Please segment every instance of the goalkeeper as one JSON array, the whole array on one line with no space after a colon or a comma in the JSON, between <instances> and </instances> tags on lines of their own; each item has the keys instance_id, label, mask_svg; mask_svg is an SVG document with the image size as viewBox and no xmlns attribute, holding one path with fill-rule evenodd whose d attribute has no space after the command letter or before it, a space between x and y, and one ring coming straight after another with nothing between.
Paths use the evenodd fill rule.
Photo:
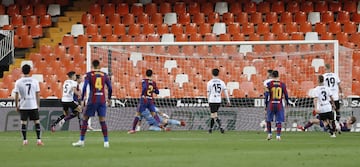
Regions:
<instances>
[{"instance_id":1,"label":"goalkeeper","mask_svg":"<svg viewBox=\"0 0 360 167\"><path fill-rule=\"evenodd\" d=\"M355 116L349 116L345 121L340 123L336 125L336 130L339 132L350 132L352 126L357 120ZM299 125L297 128L303 131L305 131L309 128L315 124L318 125L324 129L324 131L327 131L327 129L324 125L322 121L318 119L318 115L315 119L310 119L306 125L304 126Z\"/></svg>"}]
</instances>

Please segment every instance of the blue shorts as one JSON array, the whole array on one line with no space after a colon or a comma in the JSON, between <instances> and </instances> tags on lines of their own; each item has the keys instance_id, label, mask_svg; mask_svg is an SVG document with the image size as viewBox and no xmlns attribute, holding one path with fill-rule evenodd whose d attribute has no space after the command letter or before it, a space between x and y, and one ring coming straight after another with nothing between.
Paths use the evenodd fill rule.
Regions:
<instances>
[{"instance_id":1,"label":"blue shorts","mask_svg":"<svg viewBox=\"0 0 360 167\"><path fill-rule=\"evenodd\" d=\"M284 110L283 108L279 109L274 108L273 110L268 109L271 107L268 107L267 112L267 122L272 122L275 115L275 121L278 122L284 122Z\"/></svg>"},{"instance_id":2,"label":"blue shorts","mask_svg":"<svg viewBox=\"0 0 360 167\"><path fill-rule=\"evenodd\" d=\"M145 102L143 98L141 99L140 100L139 110L137 110L141 113L145 111L147 109L151 112L155 112L156 110L155 104L153 103L151 99L147 99L146 102Z\"/></svg>"},{"instance_id":3,"label":"blue shorts","mask_svg":"<svg viewBox=\"0 0 360 167\"><path fill-rule=\"evenodd\" d=\"M106 115L106 104L92 103L91 104L87 104L86 109L84 115L91 117L95 116L95 112L97 112L97 115L103 117L107 116Z\"/></svg>"}]
</instances>

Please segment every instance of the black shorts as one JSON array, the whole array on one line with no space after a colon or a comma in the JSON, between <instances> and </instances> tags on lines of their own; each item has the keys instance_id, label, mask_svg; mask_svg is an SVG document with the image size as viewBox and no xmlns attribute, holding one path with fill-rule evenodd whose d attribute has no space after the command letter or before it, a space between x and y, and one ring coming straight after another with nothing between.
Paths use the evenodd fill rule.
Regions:
<instances>
[{"instance_id":1,"label":"black shorts","mask_svg":"<svg viewBox=\"0 0 360 167\"><path fill-rule=\"evenodd\" d=\"M331 112L321 113L319 115L319 119L323 121L326 120L334 120L334 115L332 111Z\"/></svg>"},{"instance_id":2,"label":"black shorts","mask_svg":"<svg viewBox=\"0 0 360 167\"><path fill-rule=\"evenodd\" d=\"M69 111L69 108L71 108L73 113L74 111L75 113L75 109L80 105L73 101L71 102L61 102L63 107L64 112L65 111Z\"/></svg>"},{"instance_id":3,"label":"black shorts","mask_svg":"<svg viewBox=\"0 0 360 167\"><path fill-rule=\"evenodd\" d=\"M20 110L20 115L21 121L27 121L28 119L31 120L39 120L39 113L38 109L34 109L30 110Z\"/></svg>"},{"instance_id":4,"label":"black shorts","mask_svg":"<svg viewBox=\"0 0 360 167\"><path fill-rule=\"evenodd\" d=\"M338 100L336 101L334 101L336 111L338 111L340 108L340 101Z\"/></svg>"},{"instance_id":5,"label":"black shorts","mask_svg":"<svg viewBox=\"0 0 360 167\"><path fill-rule=\"evenodd\" d=\"M221 103L209 103L211 113L213 113L218 112L218 111L220 107Z\"/></svg>"}]
</instances>

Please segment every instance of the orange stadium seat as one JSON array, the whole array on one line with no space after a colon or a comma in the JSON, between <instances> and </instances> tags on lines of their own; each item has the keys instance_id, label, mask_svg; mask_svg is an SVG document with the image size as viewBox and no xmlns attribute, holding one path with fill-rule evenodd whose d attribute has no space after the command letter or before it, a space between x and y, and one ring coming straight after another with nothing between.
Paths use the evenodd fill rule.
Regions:
<instances>
[{"instance_id":1,"label":"orange stadium seat","mask_svg":"<svg viewBox=\"0 0 360 167\"><path fill-rule=\"evenodd\" d=\"M22 26L18 26L16 29L15 34L20 36L29 35L29 26L25 25L20 25Z\"/></svg>"},{"instance_id":2,"label":"orange stadium seat","mask_svg":"<svg viewBox=\"0 0 360 167\"><path fill-rule=\"evenodd\" d=\"M171 33L173 33L175 35L179 34L183 34L184 32L183 25L181 24L172 24L171 27Z\"/></svg>"},{"instance_id":3,"label":"orange stadium seat","mask_svg":"<svg viewBox=\"0 0 360 167\"><path fill-rule=\"evenodd\" d=\"M28 15L30 16L26 16L25 23L26 25L30 26L34 26L39 24L38 17L35 15Z\"/></svg>"},{"instance_id":4,"label":"orange stadium seat","mask_svg":"<svg viewBox=\"0 0 360 167\"><path fill-rule=\"evenodd\" d=\"M291 1L287 3L287 11L292 12L290 13L295 13L300 11L300 7L298 2L296 1Z\"/></svg>"},{"instance_id":5,"label":"orange stadium seat","mask_svg":"<svg viewBox=\"0 0 360 167\"><path fill-rule=\"evenodd\" d=\"M270 32L270 27L269 23L265 22L261 22L263 23L259 23L257 26L257 30L256 33L259 34L265 34Z\"/></svg>"},{"instance_id":6,"label":"orange stadium seat","mask_svg":"<svg viewBox=\"0 0 360 167\"><path fill-rule=\"evenodd\" d=\"M66 46L64 47L69 47L75 44L74 37L73 35L64 35L62 41L62 45Z\"/></svg>"},{"instance_id":7,"label":"orange stadium seat","mask_svg":"<svg viewBox=\"0 0 360 167\"><path fill-rule=\"evenodd\" d=\"M207 33L211 33L212 32L212 28L210 24L208 23L203 23L199 25L199 31L198 29L199 34L204 35Z\"/></svg>"},{"instance_id":8,"label":"orange stadium seat","mask_svg":"<svg viewBox=\"0 0 360 167\"><path fill-rule=\"evenodd\" d=\"M134 42L146 42L147 40L147 39L146 35L142 34L137 34L139 35L135 35L134 38Z\"/></svg>"},{"instance_id":9,"label":"orange stadium seat","mask_svg":"<svg viewBox=\"0 0 360 167\"><path fill-rule=\"evenodd\" d=\"M276 23L272 24L271 32L277 34L285 32L284 31L284 24L282 23Z\"/></svg>"},{"instance_id":10,"label":"orange stadium seat","mask_svg":"<svg viewBox=\"0 0 360 167\"><path fill-rule=\"evenodd\" d=\"M23 35L25 36L20 36L19 47L20 48L32 48L34 45L34 43L31 35Z\"/></svg>"},{"instance_id":11,"label":"orange stadium seat","mask_svg":"<svg viewBox=\"0 0 360 167\"><path fill-rule=\"evenodd\" d=\"M289 23L293 22L293 18L292 13L288 12L282 12L280 15L280 22L283 23Z\"/></svg>"},{"instance_id":12,"label":"orange stadium seat","mask_svg":"<svg viewBox=\"0 0 360 167\"><path fill-rule=\"evenodd\" d=\"M234 22L235 21L234 14L232 13L226 12L228 13L224 13L222 16L222 22L224 22L226 24L230 24Z\"/></svg>"},{"instance_id":13,"label":"orange stadium seat","mask_svg":"<svg viewBox=\"0 0 360 167\"><path fill-rule=\"evenodd\" d=\"M123 16L123 18L122 23L126 25L130 25L135 23L135 18L134 14L130 13L129 13Z\"/></svg>"},{"instance_id":14,"label":"orange stadium seat","mask_svg":"<svg viewBox=\"0 0 360 167\"><path fill-rule=\"evenodd\" d=\"M310 1L306 1L301 3L301 8L300 6L301 11L302 11L306 13L313 12L314 11L314 7L312 2Z\"/></svg>"},{"instance_id":15,"label":"orange stadium seat","mask_svg":"<svg viewBox=\"0 0 360 167\"><path fill-rule=\"evenodd\" d=\"M129 24L128 34L131 35L139 35L141 32L141 28L140 24L131 24L130 26Z\"/></svg>"},{"instance_id":16,"label":"orange stadium seat","mask_svg":"<svg viewBox=\"0 0 360 167\"><path fill-rule=\"evenodd\" d=\"M200 11L206 15L207 15L214 12L214 4L211 2L206 2L201 4L201 8L200 8L201 10Z\"/></svg>"},{"instance_id":17,"label":"orange stadium seat","mask_svg":"<svg viewBox=\"0 0 360 167\"><path fill-rule=\"evenodd\" d=\"M189 13L181 13L177 15L179 16L178 23L185 25L187 25L191 22L191 18Z\"/></svg>"},{"instance_id":18,"label":"orange stadium seat","mask_svg":"<svg viewBox=\"0 0 360 167\"><path fill-rule=\"evenodd\" d=\"M345 11L340 11L337 13L337 17L336 21L341 23L345 23L350 22L350 16L349 12Z\"/></svg>"},{"instance_id":19,"label":"orange stadium seat","mask_svg":"<svg viewBox=\"0 0 360 167\"><path fill-rule=\"evenodd\" d=\"M86 43L88 42L88 37L85 33L84 35L78 35L77 40L77 45L81 46L82 47L86 47Z\"/></svg>"},{"instance_id":20,"label":"orange stadium seat","mask_svg":"<svg viewBox=\"0 0 360 167\"><path fill-rule=\"evenodd\" d=\"M314 6L315 6L314 10L318 12L324 12L328 11L328 5L326 1L316 1Z\"/></svg>"},{"instance_id":21,"label":"orange stadium seat","mask_svg":"<svg viewBox=\"0 0 360 167\"><path fill-rule=\"evenodd\" d=\"M66 47L63 45L56 45L54 48L54 54L59 57L64 57L66 53Z\"/></svg>"},{"instance_id":22,"label":"orange stadium seat","mask_svg":"<svg viewBox=\"0 0 360 167\"><path fill-rule=\"evenodd\" d=\"M255 24L248 22L250 23L244 23L242 26L242 34L243 32L246 36L247 35L251 34L255 32L254 25Z\"/></svg>"},{"instance_id":23,"label":"orange stadium seat","mask_svg":"<svg viewBox=\"0 0 360 167\"><path fill-rule=\"evenodd\" d=\"M309 22L301 22L299 25L299 32L304 32L304 33L308 32L312 32L312 24Z\"/></svg>"},{"instance_id":24,"label":"orange stadium seat","mask_svg":"<svg viewBox=\"0 0 360 167\"><path fill-rule=\"evenodd\" d=\"M155 3L149 3L145 5L145 10L144 8L145 12L146 13L150 15L157 13L158 13L157 6L157 4Z\"/></svg>"},{"instance_id":25,"label":"orange stadium seat","mask_svg":"<svg viewBox=\"0 0 360 167\"><path fill-rule=\"evenodd\" d=\"M355 13L357 10L357 6L356 1L345 1L344 4L343 11L346 11L350 13Z\"/></svg>"},{"instance_id":26,"label":"orange stadium seat","mask_svg":"<svg viewBox=\"0 0 360 167\"><path fill-rule=\"evenodd\" d=\"M132 4L131 8L131 12L134 16L138 16L142 14L143 12L143 4L141 3L136 3Z\"/></svg>"},{"instance_id":27,"label":"orange stadium seat","mask_svg":"<svg viewBox=\"0 0 360 167\"><path fill-rule=\"evenodd\" d=\"M321 34L320 35L320 39L323 40L333 40L334 39L333 34L334 33L329 32L325 32Z\"/></svg>"},{"instance_id":28,"label":"orange stadium seat","mask_svg":"<svg viewBox=\"0 0 360 167\"><path fill-rule=\"evenodd\" d=\"M253 24L258 24L263 22L262 15L262 13L258 12L253 12L255 13L251 13L250 18L250 22L255 23Z\"/></svg>"},{"instance_id":29,"label":"orange stadium seat","mask_svg":"<svg viewBox=\"0 0 360 167\"><path fill-rule=\"evenodd\" d=\"M101 13L101 5L100 5L96 3L92 4L91 4L89 8L89 13L95 16L96 15L102 14Z\"/></svg>"},{"instance_id":30,"label":"orange stadium seat","mask_svg":"<svg viewBox=\"0 0 360 167\"><path fill-rule=\"evenodd\" d=\"M101 25L100 28L100 34L103 36L107 36L113 34L112 31L112 25L110 24L103 24L105 25Z\"/></svg>"},{"instance_id":31,"label":"orange stadium seat","mask_svg":"<svg viewBox=\"0 0 360 167\"><path fill-rule=\"evenodd\" d=\"M21 7L21 12L20 12L22 16L28 16L33 15L33 6L29 4L25 5Z\"/></svg>"},{"instance_id":32,"label":"orange stadium seat","mask_svg":"<svg viewBox=\"0 0 360 167\"><path fill-rule=\"evenodd\" d=\"M95 34L97 35L92 35L91 38L91 42L103 42L103 36L99 34Z\"/></svg>"},{"instance_id":33,"label":"orange stadium seat","mask_svg":"<svg viewBox=\"0 0 360 167\"><path fill-rule=\"evenodd\" d=\"M292 32L291 35L291 39L294 40L304 40L304 33L302 32Z\"/></svg>"},{"instance_id":34,"label":"orange stadium seat","mask_svg":"<svg viewBox=\"0 0 360 167\"><path fill-rule=\"evenodd\" d=\"M360 13L354 12L356 13L352 13L351 21L358 23L360 23Z\"/></svg>"},{"instance_id":35,"label":"orange stadium seat","mask_svg":"<svg viewBox=\"0 0 360 167\"><path fill-rule=\"evenodd\" d=\"M115 12L115 5L112 3L108 3L104 4L103 8L103 12L105 16L110 16L114 14Z\"/></svg>"},{"instance_id":36,"label":"orange stadium seat","mask_svg":"<svg viewBox=\"0 0 360 167\"><path fill-rule=\"evenodd\" d=\"M24 24L23 21L23 16L21 15L16 14L12 16L11 17L11 24L16 27L16 26L20 26Z\"/></svg>"},{"instance_id":37,"label":"orange stadium seat","mask_svg":"<svg viewBox=\"0 0 360 167\"><path fill-rule=\"evenodd\" d=\"M163 24L163 17L161 13L154 13L156 14L152 14L150 18L150 23L153 24L157 25L162 24Z\"/></svg>"},{"instance_id":38,"label":"orange stadium seat","mask_svg":"<svg viewBox=\"0 0 360 167\"><path fill-rule=\"evenodd\" d=\"M143 26L142 33L146 35L149 34L154 34L155 32L155 25L153 24L144 24L143 23L142 28Z\"/></svg>"},{"instance_id":39,"label":"orange stadium seat","mask_svg":"<svg viewBox=\"0 0 360 167\"><path fill-rule=\"evenodd\" d=\"M177 34L175 37L175 41L178 42L188 42L188 35L186 34ZM196 34L195 32L194 34Z\"/></svg>"},{"instance_id":40,"label":"orange stadium seat","mask_svg":"<svg viewBox=\"0 0 360 167\"><path fill-rule=\"evenodd\" d=\"M285 7L283 6L285 6L283 1L277 1L275 2L274 3L273 1L271 10L272 12L281 13L285 11Z\"/></svg>"},{"instance_id":41,"label":"orange stadium seat","mask_svg":"<svg viewBox=\"0 0 360 167\"><path fill-rule=\"evenodd\" d=\"M4 30L13 30L16 28L12 25L5 25L1 28Z\"/></svg>"},{"instance_id":42,"label":"orange stadium seat","mask_svg":"<svg viewBox=\"0 0 360 167\"><path fill-rule=\"evenodd\" d=\"M340 32L336 34L336 38L342 46L342 44L344 44L349 41L349 39L348 35L349 37L348 33L344 32Z\"/></svg>"},{"instance_id":43,"label":"orange stadium seat","mask_svg":"<svg viewBox=\"0 0 360 167\"><path fill-rule=\"evenodd\" d=\"M86 33L87 35L92 36L98 34L98 25L96 24L89 24L86 28Z\"/></svg>"},{"instance_id":44,"label":"orange stadium seat","mask_svg":"<svg viewBox=\"0 0 360 167\"><path fill-rule=\"evenodd\" d=\"M117 12L120 16L124 16L128 14L129 12L129 5L126 3L119 3L117 6Z\"/></svg>"},{"instance_id":45,"label":"orange stadium seat","mask_svg":"<svg viewBox=\"0 0 360 167\"><path fill-rule=\"evenodd\" d=\"M231 41L231 34L227 34L229 33L225 34L220 34L219 37L219 41Z\"/></svg>"},{"instance_id":46,"label":"orange stadium seat","mask_svg":"<svg viewBox=\"0 0 360 167\"><path fill-rule=\"evenodd\" d=\"M351 34L357 32L357 24L354 22L345 22L343 26L343 32L345 32Z\"/></svg>"},{"instance_id":47,"label":"orange stadium seat","mask_svg":"<svg viewBox=\"0 0 360 167\"><path fill-rule=\"evenodd\" d=\"M7 9L7 14L10 16L20 15L20 7L16 4L12 4L8 6Z\"/></svg>"},{"instance_id":48,"label":"orange stadium seat","mask_svg":"<svg viewBox=\"0 0 360 167\"><path fill-rule=\"evenodd\" d=\"M52 25L52 23L51 16L47 14L48 15L41 15L40 18L40 25L42 25L42 27L48 27Z\"/></svg>"},{"instance_id":49,"label":"orange stadium seat","mask_svg":"<svg viewBox=\"0 0 360 167\"><path fill-rule=\"evenodd\" d=\"M193 34L197 33L197 24L195 23L191 23L189 25L188 23L185 27L185 30L186 34Z\"/></svg>"},{"instance_id":50,"label":"orange stadium seat","mask_svg":"<svg viewBox=\"0 0 360 167\"><path fill-rule=\"evenodd\" d=\"M204 41L217 41L217 37L216 34L210 33L208 33L204 35Z\"/></svg>"},{"instance_id":51,"label":"orange stadium seat","mask_svg":"<svg viewBox=\"0 0 360 167\"><path fill-rule=\"evenodd\" d=\"M360 44L360 33L358 32L351 34L350 39L349 37L349 41L355 43L359 48Z\"/></svg>"},{"instance_id":52,"label":"orange stadium seat","mask_svg":"<svg viewBox=\"0 0 360 167\"><path fill-rule=\"evenodd\" d=\"M118 42L119 40L118 36L114 34L109 34L111 35L106 35L106 40L104 41L109 42Z\"/></svg>"},{"instance_id":53,"label":"orange stadium seat","mask_svg":"<svg viewBox=\"0 0 360 167\"><path fill-rule=\"evenodd\" d=\"M203 41L202 35L200 34L191 34L189 38L189 41L193 41L198 42Z\"/></svg>"},{"instance_id":54,"label":"orange stadium seat","mask_svg":"<svg viewBox=\"0 0 360 167\"><path fill-rule=\"evenodd\" d=\"M114 24L116 25L112 25L114 26L114 30L113 34L118 35L119 36L127 34L126 33L126 29L124 24Z\"/></svg>"},{"instance_id":55,"label":"orange stadium seat","mask_svg":"<svg viewBox=\"0 0 360 167\"><path fill-rule=\"evenodd\" d=\"M336 12L340 12L342 9L342 2L332 1L330 3L329 1L329 6L328 10L331 11Z\"/></svg>"},{"instance_id":56,"label":"orange stadium seat","mask_svg":"<svg viewBox=\"0 0 360 167\"><path fill-rule=\"evenodd\" d=\"M284 32L282 33L277 33L277 40L289 40L289 34Z\"/></svg>"},{"instance_id":57,"label":"orange stadium seat","mask_svg":"<svg viewBox=\"0 0 360 167\"><path fill-rule=\"evenodd\" d=\"M121 23L121 19L119 14L117 13L113 13L112 15L108 16L108 23L112 25L115 25Z\"/></svg>"},{"instance_id":58,"label":"orange stadium seat","mask_svg":"<svg viewBox=\"0 0 360 167\"><path fill-rule=\"evenodd\" d=\"M328 23L334 22L334 13L330 11L326 11L326 12L321 13L321 22Z\"/></svg>"},{"instance_id":59,"label":"orange stadium seat","mask_svg":"<svg viewBox=\"0 0 360 167\"><path fill-rule=\"evenodd\" d=\"M244 34L239 32L239 33L232 34L232 40L235 41L245 41L245 35Z\"/></svg>"},{"instance_id":60,"label":"orange stadium seat","mask_svg":"<svg viewBox=\"0 0 360 167\"><path fill-rule=\"evenodd\" d=\"M300 24L306 22L307 22L307 14L305 12L299 11L301 12L296 12L294 15L294 21Z\"/></svg>"},{"instance_id":61,"label":"orange stadium seat","mask_svg":"<svg viewBox=\"0 0 360 167\"><path fill-rule=\"evenodd\" d=\"M236 15L241 12L242 12L242 6L241 2L238 2L234 1L236 2L231 2L229 5L229 12L234 13L232 14Z\"/></svg>"},{"instance_id":62,"label":"orange stadium seat","mask_svg":"<svg viewBox=\"0 0 360 167\"><path fill-rule=\"evenodd\" d=\"M298 26L296 22L288 22L290 23L286 23L285 26L285 32L288 33L298 32Z\"/></svg>"},{"instance_id":63,"label":"orange stadium seat","mask_svg":"<svg viewBox=\"0 0 360 167\"><path fill-rule=\"evenodd\" d=\"M208 14L207 15L207 23L213 24L216 23L220 22L220 17L218 13L213 12Z\"/></svg>"},{"instance_id":64,"label":"orange stadium seat","mask_svg":"<svg viewBox=\"0 0 360 167\"><path fill-rule=\"evenodd\" d=\"M263 13L269 13L270 11L270 3L265 1L261 2L259 2L257 6L258 12Z\"/></svg>"},{"instance_id":65,"label":"orange stadium seat","mask_svg":"<svg viewBox=\"0 0 360 167\"><path fill-rule=\"evenodd\" d=\"M183 2L176 2L174 5L174 12L178 14L182 14L186 13L186 4Z\"/></svg>"},{"instance_id":66,"label":"orange stadium seat","mask_svg":"<svg viewBox=\"0 0 360 167\"><path fill-rule=\"evenodd\" d=\"M248 14L244 12L241 12L237 14L236 21L240 23L240 24L244 24L249 22L248 15Z\"/></svg>"},{"instance_id":67,"label":"orange stadium seat","mask_svg":"<svg viewBox=\"0 0 360 167\"><path fill-rule=\"evenodd\" d=\"M94 19L92 15L89 13L84 13L83 15L82 13L81 22L84 26L86 26L90 24L94 23Z\"/></svg>"},{"instance_id":68,"label":"orange stadium seat","mask_svg":"<svg viewBox=\"0 0 360 167\"><path fill-rule=\"evenodd\" d=\"M227 32L231 34L241 33L240 32L240 24L235 22L235 23L228 24L228 28Z\"/></svg>"},{"instance_id":69,"label":"orange stadium seat","mask_svg":"<svg viewBox=\"0 0 360 167\"><path fill-rule=\"evenodd\" d=\"M189 9L188 10L191 15L193 15L199 13L200 13L200 4L197 2L190 2L190 4L188 6Z\"/></svg>"},{"instance_id":70,"label":"orange stadium seat","mask_svg":"<svg viewBox=\"0 0 360 167\"><path fill-rule=\"evenodd\" d=\"M81 49L79 45L73 45L69 47L69 52L68 53L73 56L79 56L81 52Z\"/></svg>"},{"instance_id":71,"label":"orange stadium seat","mask_svg":"<svg viewBox=\"0 0 360 167\"><path fill-rule=\"evenodd\" d=\"M172 5L171 4L167 2L164 2L160 4L159 9L159 13L164 14L173 12L172 11Z\"/></svg>"},{"instance_id":72,"label":"orange stadium seat","mask_svg":"<svg viewBox=\"0 0 360 167\"><path fill-rule=\"evenodd\" d=\"M148 42L160 42L160 35L158 34L152 33L154 34L148 34L147 37Z\"/></svg>"},{"instance_id":73,"label":"orange stadium seat","mask_svg":"<svg viewBox=\"0 0 360 167\"><path fill-rule=\"evenodd\" d=\"M332 22L328 24L328 31L335 34L341 32L341 23L337 22Z\"/></svg>"},{"instance_id":74,"label":"orange stadium seat","mask_svg":"<svg viewBox=\"0 0 360 167\"><path fill-rule=\"evenodd\" d=\"M266 12L265 21L270 24L277 23L278 21L278 16L276 12L268 12L267 14Z\"/></svg>"},{"instance_id":75,"label":"orange stadium seat","mask_svg":"<svg viewBox=\"0 0 360 167\"><path fill-rule=\"evenodd\" d=\"M6 12L5 6L1 4L0 5L0 15L4 15Z\"/></svg>"},{"instance_id":76,"label":"orange stadium seat","mask_svg":"<svg viewBox=\"0 0 360 167\"><path fill-rule=\"evenodd\" d=\"M244 8L244 12L249 13L255 13L257 11L257 7L256 3L251 1L252 2L245 3Z\"/></svg>"},{"instance_id":77,"label":"orange stadium seat","mask_svg":"<svg viewBox=\"0 0 360 167\"><path fill-rule=\"evenodd\" d=\"M205 14L203 13L195 13L197 14L193 14L193 18L192 22L198 24L206 23L205 22Z\"/></svg>"},{"instance_id":78,"label":"orange stadium seat","mask_svg":"<svg viewBox=\"0 0 360 167\"><path fill-rule=\"evenodd\" d=\"M97 14L99 15L95 15L94 23L98 25L98 26L102 26L102 25L106 24L106 16L103 14Z\"/></svg>"},{"instance_id":79,"label":"orange stadium seat","mask_svg":"<svg viewBox=\"0 0 360 167\"><path fill-rule=\"evenodd\" d=\"M169 29L167 24L161 24L157 25L157 26L156 30L157 28L157 33L161 35L164 34L169 33Z\"/></svg>"},{"instance_id":80,"label":"orange stadium seat","mask_svg":"<svg viewBox=\"0 0 360 167\"><path fill-rule=\"evenodd\" d=\"M323 34L327 32L326 24L321 22L315 24L315 29L314 29L316 33L317 31L319 34Z\"/></svg>"},{"instance_id":81,"label":"orange stadium seat","mask_svg":"<svg viewBox=\"0 0 360 167\"><path fill-rule=\"evenodd\" d=\"M264 33L263 35L263 39L266 41L272 41L276 40L276 37L274 33ZM271 47L270 48L271 50Z\"/></svg>"},{"instance_id":82,"label":"orange stadium seat","mask_svg":"<svg viewBox=\"0 0 360 167\"><path fill-rule=\"evenodd\" d=\"M124 42L132 42L132 36L130 35L125 34L121 36L121 40L119 41Z\"/></svg>"}]
</instances>

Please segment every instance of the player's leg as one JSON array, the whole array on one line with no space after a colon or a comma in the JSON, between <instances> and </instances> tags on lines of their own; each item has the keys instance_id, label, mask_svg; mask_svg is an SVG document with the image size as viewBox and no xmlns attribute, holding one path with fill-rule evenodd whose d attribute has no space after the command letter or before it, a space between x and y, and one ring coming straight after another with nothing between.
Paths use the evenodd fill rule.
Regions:
<instances>
[{"instance_id":1,"label":"player's leg","mask_svg":"<svg viewBox=\"0 0 360 167\"><path fill-rule=\"evenodd\" d=\"M340 110L340 102L341 101L338 100L334 101L335 105L336 116L335 120L339 122L341 117Z\"/></svg>"},{"instance_id":2,"label":"player's leg","mask_svg":"<svg viewBox=\"0 0 360 167\"><path fill-rule=\"evenodd\" d=\"M56 120L56 122L55 120L51 126L51 131L54 132L55 132L56 128L56 126L60 121L66 117L67 114L68 116L69 104L66 102L62 102L63 108L63 114L59 116Z\"/></svg>"},{"instance_id":3,"label":"player's leg","mask_svg":"<svg viewBox=\"0 0 360 167\"><path fill-rule=\"evenodd\" d=\"M268 135L267 136L267 140L271 140L272 138L272 127L271 122L273 121L274 113L275 112L272 112L268 107L267 111L266 124L266 126Z\"/></svg>"},{"instance_id":4,"label":"player's leg","mask_svg":"<svg viewBox=\"0 0 360 167\"><path fill-rule=\"evenodd\" d=\"M132 134L136 132L135 129L136 131L136 127L139 121L141 116L140 112L137 111L135 115L135 117L132 124L132 128L128 131L128 134Z\"/></svg>"},{"instance_id":5,"label":"player's leg","mask_svg":"<svg viewBox=\"0 0 360 167\"><path fill-rule=\"evenodd\" d=\"M277 140L281 140L281 134L282 126L282 122L284 122L284 109L281 109L277 111L276 114L276 125L277 131L276 138Z\"/></svg>"},{"instance_id":6,"label":"player's leg","mask_svg":"<svg viewBox=\"0 0 360 167\"><path fill-rule=\"evenodd\" d=\"M83 147L85 144L85 137L88 127L88 122L89 118L94 116L95 114L95 109L93 104L87 104L87 106L83 116L83 119L80 132L80 138L78 142L73 143L71 144L75 147Z\"/></svg>"},{"instance_id":7,"label":"player's leg","mask_svg":"<svg viewBox=\"0 0 360 167\"><path fill-rule=\"evenodd\" d=\"M29 112L25 110L20 110L20 114L21 126L21 131L23 139L23 145L27 145L28 144L27 135L27 123Z\"/></svg>"},{"instance_id":8,"label":"player's leg","mask_svg":"<svg viewBox=\"0 0 360 167\"><path fill-rule=\"evenodd\" d=\"M104 147L107 148L109 147L108 129L107 126L106 121L105 117L106 119L106 104L101 104L103 105L99 105L97 112L98 111L99 120L104 140Z\"/></svg>"},{"instance_id":9,"label":"player's leg","mask_svg":"<svg viewBox=\"0 0 360 167\"><path fill-rule=\"evenodd\" d=\"M304 127L300 126L298 128L304 131L306 130L315 124L320 124L321 121L320 120L316 118L317 119L310 119L306 125Z\"/></svg>"},{"instance_id":10,"label":"player's leg","mask_svg":"<svg viewBox=\"0 0 360 167\"><path fill-rule=\"evenodd\" d=\"M31 110L29 115L29 119L33 121L34 121L36 134L37 138L37 145L40 146L44 145L42 141L41 140L41 130L39 118L39 113L38 109L34 109L36 110Z\"/></svg>"},{"instance_id":11,"label":"player's leg","mask_svg":"<svg viewBox=\"0 0 360 167\"><path fill-rule=\"evenodd\" d=\"M156 112L156 108L154 104L149 104L148 107L152 116L157 122L159 125L161 122L160 118Z\"/></svg>"}]
</instances>

